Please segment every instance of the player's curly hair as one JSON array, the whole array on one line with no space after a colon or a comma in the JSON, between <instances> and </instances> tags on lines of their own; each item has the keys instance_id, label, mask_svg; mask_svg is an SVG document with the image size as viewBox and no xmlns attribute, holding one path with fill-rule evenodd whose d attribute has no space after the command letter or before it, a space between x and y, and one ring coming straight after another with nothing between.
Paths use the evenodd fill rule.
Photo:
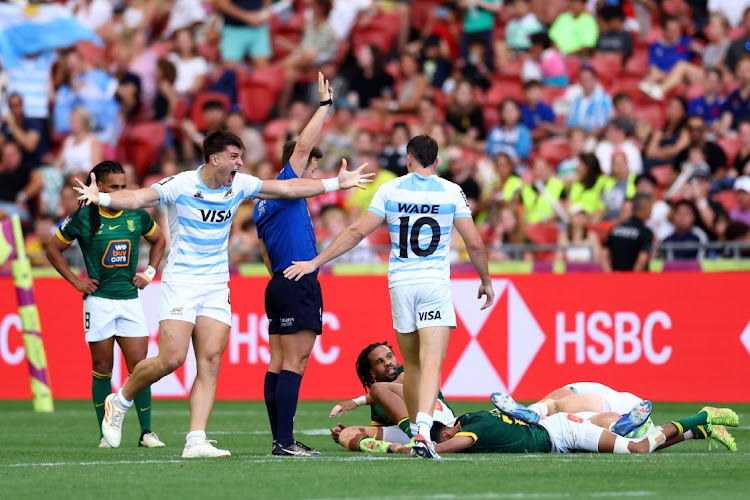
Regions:
<instances>
[{"instance_id":1,"label":"player's curly hair","mask_svg":"<svg viewBox=\"0 0 750 500\"><path fill-rule=\"evenodd\" d=\"M371 369L372 367L369 359L369 355L376 347L385 346L392 350L392 347L386 342L381 342L368 345L365 349L362 350L357 359L355 365L357 374L363 386L368 391L376 381L371 374Z\"/></svg>"},{"instance_id":2,"label":"player's curly hair","mask_svg":"<svg viewBox=\"0 0 750 500\"><path fill-rule=\"evenodd\" d=\"M91 184L91 173L95 174L98 181L103 181L105 175L114 174L124 174L125 172L121 164L114 161L103 161L96 165L91 171L87 177L86 182L87 186ZM89 211L90 231L90 239L94 236L99 229L101 223L100 221L99 206L92 204L88 206ZM85 205L85 201L79 201L79 212Z\"/></svg>"}]
</instances>

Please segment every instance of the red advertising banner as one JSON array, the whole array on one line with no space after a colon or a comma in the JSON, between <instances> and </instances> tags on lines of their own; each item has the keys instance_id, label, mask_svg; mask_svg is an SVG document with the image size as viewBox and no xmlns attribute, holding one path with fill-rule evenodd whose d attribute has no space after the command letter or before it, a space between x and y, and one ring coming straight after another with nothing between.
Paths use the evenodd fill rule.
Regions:
<instances>
[{"instance_id":1,"label":"red advertising banner","mask_svg":"<svg viewBox=\"0 0 750 500\"><path fill-rule=\"evenodd\" d=\"M442 389L447 398L484 399L493 391L504 390L522 400L533 400L564 384L581 381L595 381L657 401L699 401L750 402L750 310L743 307L740 299L750 282L748 273L664 273L660 274L576 274L524 275L494 278L496 304L482 312L476 297L478 281L475 277L453 277L454 303L458 320L443 369ZM363 393L353 367L358 354L369 343L386 340L395 345L386 276L321 276L324 298L324 333L315 345L301 391L302 399L342 399ZM59 399L85 399L90 397L90 355L83 336L81 296L63 279L37 279L35 287L54 398ZM262 399L263 379L269 357L267 323L262 305L266 278L233 278L232 287L233 326L219 377L218 398L228 400ZM24 349L12 280L0 278L0 399L27 399L31 397ZM155 398L186 398L195 376L195 359L190 355L184 367L152 386ZM151 334L149 356L158 353L158 322L159 282L153 282L141 295ZM118 354L112 384L118 388L128 376L123 362Z\"/></svg>"}]
</instances>

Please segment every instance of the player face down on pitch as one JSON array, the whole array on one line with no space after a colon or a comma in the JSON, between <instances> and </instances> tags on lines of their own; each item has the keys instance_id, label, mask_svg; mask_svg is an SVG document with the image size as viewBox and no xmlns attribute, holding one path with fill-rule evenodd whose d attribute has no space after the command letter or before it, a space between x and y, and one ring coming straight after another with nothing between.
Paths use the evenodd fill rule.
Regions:
<instances>
[{"instance_id":1,"label":"player face down on pitch","mask_svg":"<svg viewBox=\"0 0 750 500\"><path fill-rule=\"evenodd\" d=\"M308 198L336 189L349 189L367 182L367 175L361 175L361 169L350 171L344 169L327 184L314 179L298 179L263 181L255 177L240 173L244 146L240 138L230 132L221 130L208 134L203 143L204 165L193 171L186 171L139 190L122 190L111 193L100 193L94 173L89 186L76 179L79 201L116 210L134 210L166 204L170 221L170 253L161 280L159 355L138 363L131 376L118 393L112 394L105 399L105 413L102 424L103 437L110 446L117 447L120 443L124 416L136 396L155 382L179 368L185 361L191 341L195 352L197 372L190 395L190 418L185 447L182 454L183 458L226 457L231 455L229 451L216 448L207 438L205 432L214 402L221 356L227 344L232 318L228 284L229 276L227 249L232 221L239 205L246 199Z\"/></svg>"},{"instance_id":2,"label":"player face down on pitch","mask_svg":"<svg viewBox=\"0 0 750 500\"><path fill-rule=\"evenodd\" d=\"M66 218L48 245L47 257L60 274L79 292L83 294L83 325L86 339L90 348L92 363L92 397L99 424L99 447L110 448L100 432L104 415L105 398L112 392L111 381L114 361L113 349L116 340L124 356L129 374L137 364L146 358L149 333L137 291L146 287L154 277L165 250L166 240L159 227L145 210L116 210L112 208L81 204L80 208ZM106 160L91 170L101 193L114 193L126 188L125 174L121 164ZM151 388L146 388L134 397L141 428L139 446L160 447L165 446L151 429ZM71 269L62 253L77 241L84 256L88 277L79 278ZM141 236L150 243L149 266L142 273L136 270Z\"/></svg>"}]
</instances>

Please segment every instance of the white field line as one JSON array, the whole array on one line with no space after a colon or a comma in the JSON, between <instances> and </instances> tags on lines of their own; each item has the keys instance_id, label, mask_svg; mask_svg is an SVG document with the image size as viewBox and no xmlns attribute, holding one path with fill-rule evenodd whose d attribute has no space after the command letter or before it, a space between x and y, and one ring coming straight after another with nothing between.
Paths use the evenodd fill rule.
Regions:
<instances>
[{"instance_id":1,"label":"white field line","mask_svg":"<svg viewBox=\"0 0 750 500\"><path fill-rule=\"evenodd\" d=\"M411 500L415 499L426 500L443 500L474 499L478 500L531 499L562 498L572 498L591 497L595 498L626 497L640 497L653 495L654 493L650 491L613 491L609 492L603 492L583 493L577 492L574 494L565 492L551 493L518 492L514 493L503 493L491 492L475 494L443 494L421 495L374 497L367 500Z\"/></svg>"}]
</instances>

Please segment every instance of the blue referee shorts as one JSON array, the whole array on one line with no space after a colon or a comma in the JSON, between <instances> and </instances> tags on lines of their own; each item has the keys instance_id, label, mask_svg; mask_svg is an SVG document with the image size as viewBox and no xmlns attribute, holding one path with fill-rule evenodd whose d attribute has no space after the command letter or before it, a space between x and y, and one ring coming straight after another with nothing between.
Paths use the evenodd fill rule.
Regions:
<instances>
[{"instance_id":1,"label":"blue referee shorts","mask_svg":"<svg viewBox=\"0 0 750 500\"><path fill-rule=\"evenodd\" d=\"M266 287L265 300L265 307L269 322L269 334L292 334L304 330L315 330L319 336L322 332L322 294L320 285L315 274L305 275L298 281L290 280L284 277L282 272L276 272Z\"/></svg>"}]
</instances>

